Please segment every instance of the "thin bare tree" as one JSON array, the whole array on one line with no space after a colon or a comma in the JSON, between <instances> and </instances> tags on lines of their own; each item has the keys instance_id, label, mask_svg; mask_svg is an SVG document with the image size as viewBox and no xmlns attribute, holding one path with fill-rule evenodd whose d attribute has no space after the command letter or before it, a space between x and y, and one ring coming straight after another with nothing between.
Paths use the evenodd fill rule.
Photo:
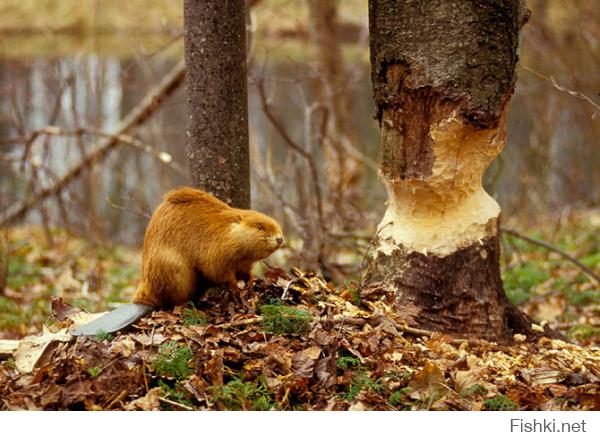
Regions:
<instances>
[{"instance_id":1,"label":"thin bare tree","mask_svg":"<svg viewBox=\"0 0 600 441\"><path fill-rule=\"evenodd\" d=\"M184 24L185 58L188 71L187 80L188 113L187 130L187 149L190 167L192 184L213 194L228 203L240 208L250 208L249 150L247 90L245 0L184 0Z\"/></svg>"}]
</instances>

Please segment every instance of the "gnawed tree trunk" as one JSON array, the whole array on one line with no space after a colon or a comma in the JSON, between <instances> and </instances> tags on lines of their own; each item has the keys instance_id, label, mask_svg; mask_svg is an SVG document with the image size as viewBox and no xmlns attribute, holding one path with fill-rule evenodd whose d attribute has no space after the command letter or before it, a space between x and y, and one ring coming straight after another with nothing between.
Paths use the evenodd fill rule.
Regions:
<instances>
[{"instance_id":1,"label":"gnawed tree trunk","mask_svg":"<svg viewBox=\"0 0 600 441\"><path fill-rule=\"evenodd\" d=\"M409 323L422 328L463 336L507 341L515 332L532 333L530 320L509 302L504 292L500 276L498 231L500 207L482 188L482 177L487 167L504 147L508 105L515 83L520 29L527 19L529 12L522 0L501 0L490 2L467 0L369 0L371 66L376 112L381 128L382 163L380 171L389 196L387 211L379 226L370 261L363 278L363 286L395 293L399 310Z\"/></svg>"},{"instance_id":2,"label":"gnawed tree trunk","mask_svg":"<svg viewBox=\"0 0 600 441\"><path fill-rule=\"evenodd\" d=\"M245 6L245 0L184 0L184 21L185 55L187 70L188 119L187 124L187 148L193 185L210 192L224 201L238 208L250 208L249 146L248 135Z\"/></svg>"}]
</instances>

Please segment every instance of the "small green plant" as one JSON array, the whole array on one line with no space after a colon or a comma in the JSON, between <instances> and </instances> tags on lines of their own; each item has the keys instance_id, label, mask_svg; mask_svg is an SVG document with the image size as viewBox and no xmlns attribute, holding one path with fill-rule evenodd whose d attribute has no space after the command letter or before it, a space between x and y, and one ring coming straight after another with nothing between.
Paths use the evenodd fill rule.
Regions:
<instances>
[{"instance_id":1,"label":"small green plant","mask_svg":"<svg viewBox=\"0 0 600 441\"><path fill-rule=\"evenodd\" d=\"M206 325L208 322L206 315L203 311L196 309L194 305L190 303L188 308L185 308L182 312L183 324L187 326L196 325Z\"/></svg>"},{"instance_id":2,"label":"small green plant","mask_svg":"<svg viewBox=\"0 0 600 441\"><path fill-rule=\"evenodd\" d=\"M502 395L499 395L492 398L486 399L484 402L484 406L485 410L494 411L509 411L518 409L517 403Z\"/></svg>"},{"instance_id":3,"label":"small green plant","mask_svg":"<svg viewBox=\"0 0 600 441\"><path fill-rule=\"evenodd\" d=\"M482 395L483 395L487 393L487 389L483 386L478 384L473 384L461 392L461 395L465 396Z\"/></svg>"},{"instance_id":4,"label":"small green plant","mask_svg":"<svg viewBox=\"0 0 600 441\"><path fill-rule=\"evenodd\" d=\"M161 376L174 378L178 380L184 379L190 376L194 372L190 364L193 355L190 349L186 346L182 347L177 347L177 342L170 342L164 344L159 348L159 352L154 360L153 366L156 373Z\"/></svg>"},{"instance_id":5,"label":"small green plant","mask_svg":"<svg viewBox=\"0 0 600 441\"><path fill-rule=\"evenodd\" d=\"M158 384L162 391L164 398L167 398L171 400L189 407L193 407L193 403L188 392L181 388L179 382L177 382L172 386L163 380L159 380ZM166 406L170 408L170 406L167 402Z\"/></svg>"},{"instance_id":6,"label":"small green plant","mask_svg":"<svg viewBox=\"0 0 600 441\"><path fill-rule=\"evenodd\" d=\"M406 371L395 369L393 369L385 373L385 377L388 378L393 381L400 382L406 382L411 379L412 375L412 373L408 371Z\"/></svg>"},{"instance_id":7,"label":"small green plant","mask_svg":"<svg viewBox=\"0 0 600 441\"><path fill-rule=\"evenodd\" d=\"M13 370L17 369L16 363L15 359L11 357L6 360L4 364L6 368Z\"/></svg>"},{"instance_id":8,"label":"small green plant","mask_svg":"<svg viewBox=\"0 0 600 441\"><path fill-rule=\"evenodd\" d=\"M103 330L100 330L94 337L95 340L99 342L105 341L109 342L113 340L115 337L114 335Z\"/></svg>"},{"instance_id":9,"label":"small green plant","mask_svg":"<svg viewBox=\"0 0 600 441\"><path fill-rule=\"evenodd\" d=\"M273 304L271 305L265 305L261 306L260 311L262 317L261 326L264 331L275 334L283 334L300 335L308 333L311 328L311 322L313 318L311 314L305 311L296 308Z\"/></svg>"},{"instance_id":10,"label":"small green plant","mask_svg":"<svg viewBox=\"0 0 600 441\"><path fill-rule=\"evenodd\" d=\"M276 407L274 400L263 379L259 376L259 385L249 381L243 381L237 378L220 387L215 387L211 388L213 395L213 401L222 403L228 410L245 410L266 411Z\"/></svg>"},{"instance_id":11,"label":"small green plant","mask_svg":"<svg viewBox=\"0 0 600 441\"><path fill-rule=\"evenodd\" d=\"M404 404L407 395L411 392L411 388L409 387L404 387L394 392L389 396L388 401L390 405L395 407Z\"/></svg>"},{"instance_id":12,"label":"small green plant","mask_svg":"<svg viewBox=\"0 0 600 441\"><path fill-rule=\"evenodd\" d=\"M352 302L355 306L360 307L361 305L361 299L360 294L357 288L350 288L350 290Z\"/></svg>"},{"instance_id":13,"label":"small green plant","mask_svg":"<svg viewBox=\"0 0 600 441\"><path fill-rule=\"evenodd\" d=\"M91 367L87 369L88 374L93 378L95 378L99 376L102 371L102 368L99 366L94 366L96 367Z\"/></svg>"},{"instance_id":14,"label":"small green plant","mask_svg":"<svg viewBox=\"0 0 600 441\"><path fill-rule=\"evenodd\" d=\"M362 364L358 358L351 356L340 356L336 361L336 365L338 368L345 369L349 369L357 367L358 367Z\"/></svg>"},{"instance_id":15,"label":"small green plant","mask_svg":"<svg viewBox=\"0 0 600 441\"><path fill-rule=\"evenodd\" d=\"M353 401L356 397L362 390L366 390L370 392L379 393L383 390L383 386L380 381L380 379L374 380L370 378L367 372L363 370L358 371L351 381L347 391L339 396L346 401Z\"/></svg>"}]
</instances>

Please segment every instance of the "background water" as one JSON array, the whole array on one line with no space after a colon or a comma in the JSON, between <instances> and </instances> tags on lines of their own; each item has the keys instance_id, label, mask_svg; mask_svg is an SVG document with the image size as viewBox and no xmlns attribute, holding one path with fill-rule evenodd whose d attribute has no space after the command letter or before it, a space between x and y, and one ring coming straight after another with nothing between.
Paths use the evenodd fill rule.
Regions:
<instances>
[{"instance_id":1,"label":"background water","mask_svg":"<svg viewBox=\"0 0 600 441\"><path fill-rule=\"evenodd\" d=\"M23 140L33 131L49 125L71 130L83 127L111 134L119 122L182 56L182 41L171 36L102 35L82 49L73 35L53 35L47 39L37 34L0 37L0 78L0 210L20 202L26 194L52 183L81 159L99 138L89 135L78 137L40 136L31 146L28 165L22 166ZM581 208L597 207L600 200L600 153L598 147L599 127L597 109L581 98L558 88L563 86L595 98L600 86L598 67L598 34L581 29L570 29L571 35L551 27L552 21L539 13L526 28L523 47L523 65L511 105L506 149L488 170L484 186L502 204L504 220L532 221L549 213L557 215ZM154 155L123 144L69 187L60 201L53 198L27 215L26 222L40 222L43 213L52 222L99 240L140 245L148 215L167 189L188 183L185 144L186 106L183 86L133 135L154 149ZM318 78L312 40L297 35L292 38L272 37L250 56L249 111L254 208L279 216L284 210L302 212L304 201L301 187L309 181L307 167L290 150L265 117L255 85L260 78L266 79L271 105L293 140L313 153L323 181L328 177L324 159L314 139L316 118L310 107L318 100L314 85ZM351 95L351 106L346 110L357 131L357 146L366 160L357 198L361 199L363 225L371 234L384 210L385 192L377 177L379 131L373 117L365 27L343 44L344 63L351 79L345 92ZM275 203L274 185L285 203ZM569 45L583 45L576 54L569 52ZM168 153L169 163L160 160L159 153ZM36 47L51 40L51 49ZM21 55L15 47L27 48ZM554 45L554 53L543 49ZM565 54L560 60L554 55Z\"/></svg>"}]
</instances>

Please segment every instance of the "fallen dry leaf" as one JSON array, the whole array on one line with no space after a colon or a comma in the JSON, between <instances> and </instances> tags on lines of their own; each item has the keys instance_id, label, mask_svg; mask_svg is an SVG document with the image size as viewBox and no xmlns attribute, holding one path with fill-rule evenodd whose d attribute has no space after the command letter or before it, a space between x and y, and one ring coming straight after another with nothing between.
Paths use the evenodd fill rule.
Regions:
<instances>
[{"instance_id":1,"label":"fallen dry leaf","mask_svg":"<svg viewBox=\"0 0 600 441\"><path fill-rule=\"evenodd\" d=\"M411 390L410 397L419 400L431 399L433 397L443 394L447 391L444 375L437 365L431 361L427 361L422 369L414 375L409 384Z\"/></svg>"},{"instance_id":2,"label":"fallen dry leaf","mask_svg":"<svg viewBox=\"0 0 600 441\"><path fill-rule=\"evenodd\" d=\"M24 373L31 372L34 368L39 359L43 356L45 351L50 350L54 343L59 342L66 342L74 339L65 328L56 333L50 332L45 326L42 335L38 336L30 336L20 341L14 355L16 367L19 371Z\"/></svg>"}]
</instances>

